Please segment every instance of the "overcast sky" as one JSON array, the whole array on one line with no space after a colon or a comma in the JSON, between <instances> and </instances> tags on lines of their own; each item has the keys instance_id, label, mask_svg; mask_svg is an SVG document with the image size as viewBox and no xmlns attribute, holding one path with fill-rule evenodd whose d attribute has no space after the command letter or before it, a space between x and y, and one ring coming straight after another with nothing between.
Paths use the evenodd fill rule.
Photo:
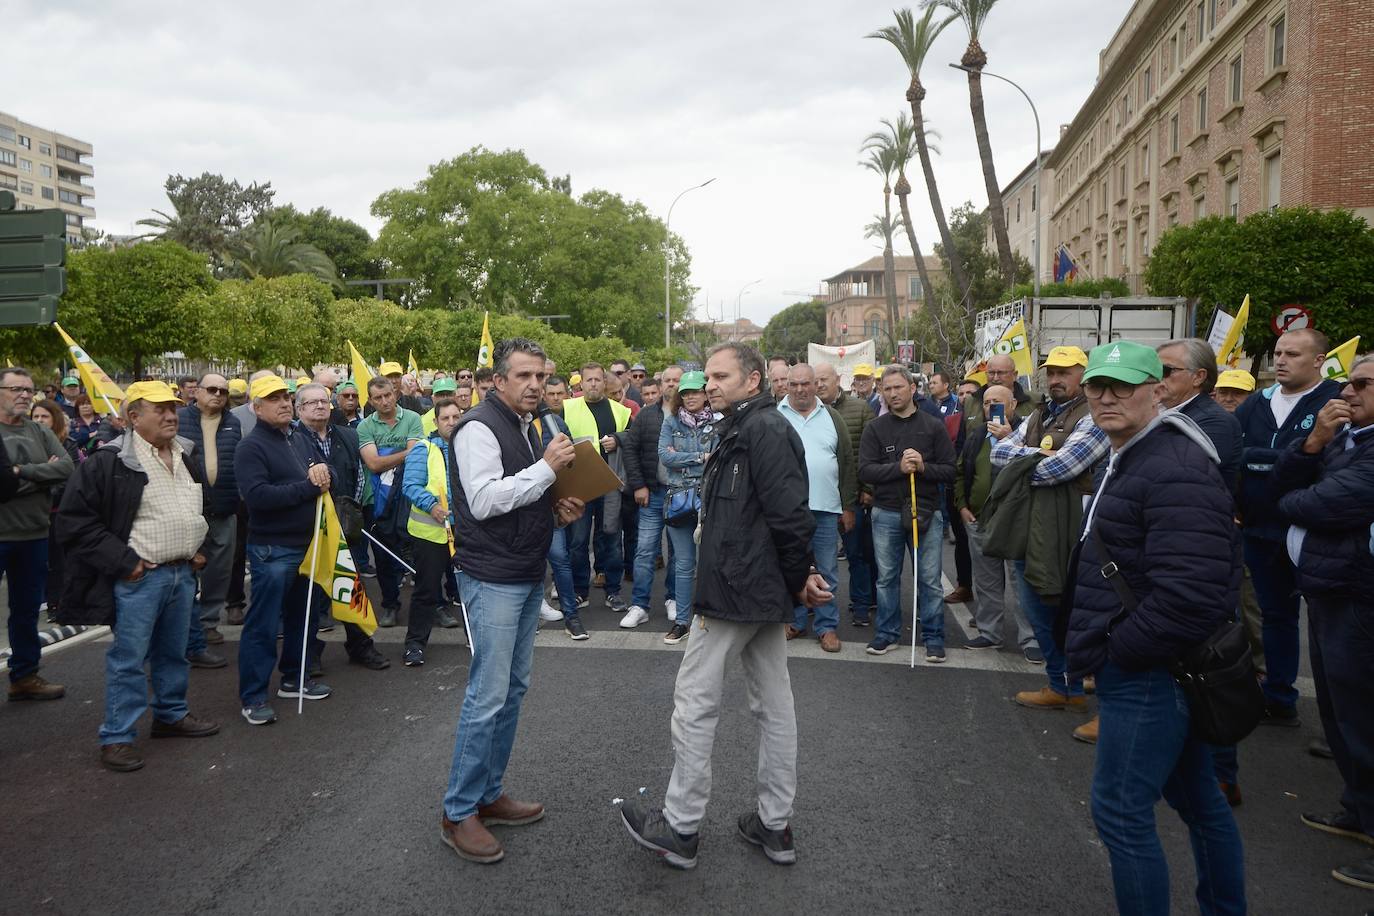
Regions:
<instances>
[{"instance_id":1,"label":"overcast sky","mask_svg":"<svg viewBox=\"0 0 1374 916\"><path fill-rule=\"evenodd\" d=\"M368 206L380 192L419 181L428 165L476 146L522 149L552 175L571 174L574 194L599 186L640 201L662 217L679 190L715 176L715 183L680 200L671 223L690 248L699 302L731 313L742 286L761 279L742 299L742 314L760 322L829 276L879 252L861 229L881 207L881 185L856 165L862 137L905 108L906 72L894 48L862 36L893 21L890 4L877 2L699 2L673 5L605 0L564 4L510 0L453 4L389 2L187 4L11 0L6 18L5 69L27 78L6 81L0 110L94 144L96 226L110 233L131 233L134 221L168 205L162 187L167 174L213 172L244 181L271 181L278 201L306 209L323 206L378 230ZM990 68L1020 82L1039 106L1046 149L1095 82L1098 55L1130 8L1129 0L1001 0L982 37ZM944 136L934 169L946 207L986 200L969 114L965 75L944 65L959 58L968 39L957 21L938 40L923 74L926 118ZM1035 128L1026 102L1008 86L985 79L988 123L1000 182L1004 185L1032 159ZM911 200L919 238L928 253L937 233L920 185Z\"/></svg>"}]
</instances>

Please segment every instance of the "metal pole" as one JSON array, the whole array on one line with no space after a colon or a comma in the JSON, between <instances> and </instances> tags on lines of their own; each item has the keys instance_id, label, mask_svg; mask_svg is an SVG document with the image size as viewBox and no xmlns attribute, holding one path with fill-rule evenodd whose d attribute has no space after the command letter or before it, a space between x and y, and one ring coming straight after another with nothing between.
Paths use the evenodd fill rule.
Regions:
<instances>
[{"instance_id":1,"label":"metal pole","mask_svg":"<svg viewBox=\"0 0 1374 916\"><path fill-rule=\"evenodd\" d=\"M682 196L691 191L707 186L715 180L714 177L698 185L687 188L677 195L670 206L665 223L665 239L664 246L665 268L665 290L664 309L665 331L665 348L671 347L671 318L670 295L670 238L670 228L672 211L678 201Z\"/></svg>"}]
</instances>

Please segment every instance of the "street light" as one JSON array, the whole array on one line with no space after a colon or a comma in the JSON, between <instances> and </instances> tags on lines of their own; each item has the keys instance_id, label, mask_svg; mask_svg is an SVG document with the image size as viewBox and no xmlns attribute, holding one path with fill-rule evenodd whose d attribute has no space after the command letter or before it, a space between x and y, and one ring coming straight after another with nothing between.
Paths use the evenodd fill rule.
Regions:
<instances>
[{"instance_id":1,"label":"street light","mask_svg":"<svg viewBox=\"0 0 1374 916\"><path fill-rule=\"evenodd\" d=\"M1041 192L1041 141L1040 124L1036 108L1029 96L1020 85L1008 78L995 73L950 62L949 67L969 73L980 73L984 76L989 76L1007 83L1019 91L1030 105L1035 122L1036 134L1034 169L1035 175L1035 213L1034 242L1033 296L1038 302L1040 294L1041 252L1041 235L1040 228L1043 211L1043 198Z\"/></svg>"},{"instance_id":2,"label":"street light","mask_svg":"<svg viewBox=\"0 0 1374 916\"><path fill-rule=\"evenodd\" d=\"M737 295L736 308L736 329L737 331L740 318L741 301L742 297L749 288L762 282L761 278L745 284L741 289Z\"/></svg>"},{"instance_id":3,"label":"street light","mask_svg":"<svg viewBox=\"0 0 1374 916\"><path fill-rule=\"evenodd\" d=\"M679 193L670 206L665 223L665 241L664 245L665 267L665 298L664 309L665 331L665 348L671 346L670 269L670 228L672 211L679 199L688 192L707 186L715 180L714 177L702 183L688 188Z\"/></svg>"}]
</instances>

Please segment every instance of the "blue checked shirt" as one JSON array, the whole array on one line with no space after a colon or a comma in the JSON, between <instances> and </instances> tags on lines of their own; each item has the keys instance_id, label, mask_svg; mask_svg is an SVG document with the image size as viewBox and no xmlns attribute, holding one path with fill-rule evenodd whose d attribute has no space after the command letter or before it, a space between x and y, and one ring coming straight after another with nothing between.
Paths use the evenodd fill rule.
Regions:
<instances>
[{"instance_id":1,"label":"blue checked shirt","mask_svg":"<svg viewBox=\"0 0 1374 916\"><path fill-rule=\"evenodd\" d=\"M1046 458L1037 465L1031 475L1031 485L1038 487L1062 485L1071 482L1106 458L1110 450L1110 443L1105 433L1097 427L1090 415L1082 418L1056 454ZM1027 446L1024 440L1025 422L1003 440L994 443L990 457L994 466L1003 467L1018 457L1039 452L1038 447Z\"/></svg>"}]
</instances>

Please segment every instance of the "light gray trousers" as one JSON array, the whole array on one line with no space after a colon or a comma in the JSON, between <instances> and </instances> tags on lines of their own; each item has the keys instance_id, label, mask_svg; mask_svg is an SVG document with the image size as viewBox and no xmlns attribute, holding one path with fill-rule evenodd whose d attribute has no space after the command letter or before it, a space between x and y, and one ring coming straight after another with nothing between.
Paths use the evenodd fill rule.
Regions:
<instances>
[{"instance_id":1,"label":"light gray trousers","mask_svg":"<svg viewBox=\"0 0 1374 916\"><path fill-rule=\"evenodd\" d=\"M206 539L206 565L199 575L199 593L195 610L205 627L217 627L226 603L235 545L236 527L236 515L207 518L209 528Z\"/></svg>"},{"instance_id":2,"label":"light gray trousers","mask_svg":"<svg viewBox=\"0 0 1374 916\"><path fill-rule=\"evenodd\" d=\"M1013 569L1010 562L1000 558L985 556L983 552L984 535L977 522L965 525L970 541L970 555L972 562L974 594L974 618L979 634L996 643L1004 642L1003 623L1009 596L1015 608L1012 612L1017 630L1017 643L1023 650L1030 646L1038 646L1034 633L1021 609L1015 600Z\"/></svg>"},{"instance_id":3,"label":"light gray trousers","mask_svg":"<svg viewBox=\"0 0 1374 916\"><path fill-rule=\"evenodd\" d=\"M718 720L727 663L736 656L742 664L750 707L756 722L759 745L757 775L758 811L763 824L769 830L783 829L790 821L796 788L797 732L793 697L790 684L784 624L739 623L694 616L688 643L676 680L671 730L675 751L675 762L665 799L664 816L675 831L685 834L697 833L711 793L711 757Z\"/></svg>"}]
</instances>

